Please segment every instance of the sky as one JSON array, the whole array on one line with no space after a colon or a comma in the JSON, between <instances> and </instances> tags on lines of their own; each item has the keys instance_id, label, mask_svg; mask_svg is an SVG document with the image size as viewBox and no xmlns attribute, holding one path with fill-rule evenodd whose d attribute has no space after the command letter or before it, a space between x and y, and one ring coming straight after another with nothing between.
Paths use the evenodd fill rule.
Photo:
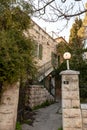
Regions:
<instances>
[{"instance_id":1,"label":"sky","mask_svg":"<svg viewBox=\"0 0 87 130\"><path fill-rule=\"evenodd\" d=\"M65 22L63 23L62 21L54 22L56 23L45 22L45 21L41 19L33 18L34 21L42 28L50 35L54 38L61 37L61 35L64 39L65 37L65 39L68 43L70 33L70 29L72 26L72 22L73 24L74 20L71 20L69 21L67 26L65 28L65 24L64 26Z\"/></svg>"},{"instance_id":2,"label":"sky","mask_svg":"<svg viewBox=\"0 0 87 130\"><path fill-rule=\"evenodd\" d=\"M50 34L48 35L50 35L54 38L63 36L61 37L65 38L65 39L68 43L70 33L70 29L71 29L73 22L74 24L75 17L70 19L69 21L68 19L68 23L66 26L67 21L63 19L56 22L46 22L40 18L36 17L33 17L33 20L42 28L48 33ZM83 4L87 2L87 0L83 0L78 3L77 2L75 3L74 12L77 8L82 7L83 9ZM69 2L72 1L72 2L76 0L70 0L71 1L68 0L67 1L65 4L67 5L68 4L72 4ZM83 19L85 17L83 15L79 17ZM50 11L49 9L47 13L49 14L49 10ZM58 4L58 2L60 1L56 0Z\"/></svg>"}]
</instances>

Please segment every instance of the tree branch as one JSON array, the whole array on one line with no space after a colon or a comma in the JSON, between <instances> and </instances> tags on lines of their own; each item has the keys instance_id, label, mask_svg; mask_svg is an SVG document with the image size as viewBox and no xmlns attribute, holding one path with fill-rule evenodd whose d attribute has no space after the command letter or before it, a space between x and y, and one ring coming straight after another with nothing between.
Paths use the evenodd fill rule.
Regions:
<instances>
[{"instance_id":1,"label":"tree branch","mask_svg":"<svg viewBox=\"0 0 87 130\"><path fill-rule=\"evenodd\" d=\"M35 16L43 19L46 21L51 22L55 22L59 20L64 19L68 20L73 17L78 16L87 12L87 8L85 8L85 4L86 6L85 1L84 4L82 0L81 3L77 4L79 3L73 0L74 1L69 3L69 5L67 0L64 5L63 2L66 0L64 0L60 2L57 0L45 0L41 1L43 0L38 0L38 6L35 2L36 5L32 7L34 7L34 10ZM45 8L48 7L50 8Z\"/></svg>"},{"instance_id":2,"label":"tree branch","mask_svg":"<svg viewBox=\"0 0 87 130\"><path fill-rule=\"evenodd\" d=\"M34 11L35 12L42 11L40 10L45 10L45 8L53 2L56 0L50 0L52 1L48 2L42 7Z\"/></svg>"},{"instance_id":3,"label":"tree branch","mask_svg":"<svg viewBox=\"0 0 87 130\"><path fill-rule=\"evenodd\" d=\"M65 18L78 16L86 12L87 12L87 8L86 10L82 11L81 12L69 15L63 14L63 15Z\"/></svg>"}]
</instances>

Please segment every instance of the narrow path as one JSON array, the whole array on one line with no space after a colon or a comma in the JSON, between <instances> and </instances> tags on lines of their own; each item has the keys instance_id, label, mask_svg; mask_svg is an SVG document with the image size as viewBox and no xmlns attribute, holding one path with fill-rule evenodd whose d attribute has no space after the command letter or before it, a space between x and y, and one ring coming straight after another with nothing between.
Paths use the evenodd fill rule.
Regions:
<instances>
[{"instance_id":1,"label":"narrow path","mask_svg":"<svg viewBox=\"0 0 87 130\"><path fill-rule=\"evenodd\" d=\"M32 126L25 124L22 125L22 130L58 130L58 127L59 129L62 125L62 116L61 112L60 115L58 111L60 107L60 103L57 103L53 104L45 108L42 108L34 112L36 113L35 117L35 120L33 124L33 126Z\"/></svg>"}]
</instances>

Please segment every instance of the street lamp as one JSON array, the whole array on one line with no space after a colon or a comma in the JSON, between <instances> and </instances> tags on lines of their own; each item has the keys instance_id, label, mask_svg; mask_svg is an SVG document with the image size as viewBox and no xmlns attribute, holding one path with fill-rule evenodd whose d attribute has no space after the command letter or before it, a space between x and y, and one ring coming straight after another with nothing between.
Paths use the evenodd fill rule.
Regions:
<instances>
[{"instance_id":1,"label":"street lamp","mask_svg":"<svg viewBox=\"0 0 87 130\"><path fill-rule=\"evenodd\" d=\"M71 58L71 54L69 52L65 52L63 56L67 63L67 69L69 70L70 69L69 64L69 59Z\"/></svg>"}]
</instances>

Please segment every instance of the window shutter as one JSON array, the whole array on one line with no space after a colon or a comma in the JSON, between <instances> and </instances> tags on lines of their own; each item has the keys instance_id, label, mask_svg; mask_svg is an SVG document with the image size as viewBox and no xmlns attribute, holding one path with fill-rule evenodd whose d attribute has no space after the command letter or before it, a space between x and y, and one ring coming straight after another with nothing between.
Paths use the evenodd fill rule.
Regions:
<instances>
[{"instance_id":1,"label":"window shutter","mask_svg":"<svg viewBox=\"0 0 87 130\"><path fill-rule=\"evenodd\" d=\"M35 44L34 48L35 46L34 52L34 56L37 57L38 55L38 44L35 43Z\"/></svg>"},{"instance_id":2,"label":"window shutter","mask_svg":"<svg viewBox=\"0 0 87 130\"><path fill-rule=\"evenodd\" d=\"M53 66L54 64L54 53L52 51L51 56L51 62Z\"/></svg>"},{"instance_id":3,"label":"window shutter","mask_svg":"<svg viewBox=\"0 0 87 130\"><path fill-rule=\"evenodd\" d=\"M41 44L39 46L39 59L42 60L42 56L43 48Z\"/></svg>"}]
</instances>

